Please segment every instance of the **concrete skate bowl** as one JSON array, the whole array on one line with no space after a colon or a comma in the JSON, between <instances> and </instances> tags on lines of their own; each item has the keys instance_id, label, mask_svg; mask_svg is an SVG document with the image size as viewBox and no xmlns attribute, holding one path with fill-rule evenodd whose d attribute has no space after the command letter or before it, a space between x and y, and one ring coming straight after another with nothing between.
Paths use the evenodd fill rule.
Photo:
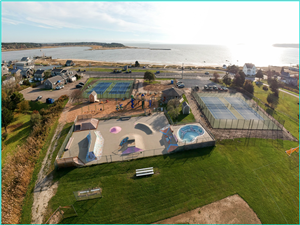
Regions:
<instances>
[{"instance_id":1,"label":"concrete skate bowl","mask_svg":"<svg viewBox=\"0 0 300 225\"><path fill-rule=\"evenodd\" d=\"M150 125L143 123L139 123L141 122L137 123L136 123L134 128L139 130L142 131L148 135L150 135L154 133L155 133L155 132Z\"/></svg>"}]
</instances>

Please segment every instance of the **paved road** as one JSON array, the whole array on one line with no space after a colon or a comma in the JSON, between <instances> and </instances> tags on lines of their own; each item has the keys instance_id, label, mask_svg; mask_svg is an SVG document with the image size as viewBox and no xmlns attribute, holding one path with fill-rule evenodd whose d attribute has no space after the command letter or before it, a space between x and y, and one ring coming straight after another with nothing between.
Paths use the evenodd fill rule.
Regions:
<instances>
[{"instance_id":1,"label":"paved road","mask_svg":"<svg viewBox=\"0 0 300 225\"><path fill-rule=\"evenodd\" d=\"M278 90L280 91L293 96L297 98L299 98L299 95L296 95L281 89ZM269 87L269 85L267 84L262 84L264 85Z\"/></svg>"}]
</instances>

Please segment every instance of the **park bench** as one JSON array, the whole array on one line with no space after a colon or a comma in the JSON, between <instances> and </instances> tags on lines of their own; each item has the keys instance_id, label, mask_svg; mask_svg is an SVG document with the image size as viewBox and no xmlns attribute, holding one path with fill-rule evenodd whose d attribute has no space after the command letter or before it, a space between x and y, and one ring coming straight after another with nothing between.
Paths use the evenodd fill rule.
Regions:
<instances>
[{"instance_id":1,"label":"park bench","mask_svg":"<svg viewBox=\"0 0 300 225\"><path fill-rule=\"evenodd\" d=\"M152 175L154 174L153 167L149 167L149 168L136 169L136 175L137 177L141 176Z\"/></svg>"},{"instance_id":2,"label":"park bench","mask_svg":"<svg viewBox=\"0 0 300 225\"><path fill-rule=\"evenodd\" d=\"M67 149L68 151L70 147L74 139L75 138L71 137L68 142L65 148L65 152Z\"/></svg>"}]
</instances>

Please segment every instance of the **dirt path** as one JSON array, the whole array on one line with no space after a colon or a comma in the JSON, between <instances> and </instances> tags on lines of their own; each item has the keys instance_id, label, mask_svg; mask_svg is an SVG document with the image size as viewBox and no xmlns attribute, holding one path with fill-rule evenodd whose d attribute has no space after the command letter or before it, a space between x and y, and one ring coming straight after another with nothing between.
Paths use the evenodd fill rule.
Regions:
<instances>
[{"instance_id":1,"label":"dirt path","mask_svg":"<svg viewBox=\"0 0 300 225\"><path fill-rule=\"evenodd\" d=\"M48 174L53 152L54 152L57 145L57 142L59 138L64 125L66 122L66 115L70 108L71 104L70 106L71 99L67 104L62 113L59 119L59 123L54 135L50 143L55 143L50 145L48 149L45 157L43 161L41 169L38 175L38 178L35 185L34 192L34 199L32 209L32 219L31 224L42 224L44 221L44 215L45 215L49 200L54 196L58 186L58 182L52 183L53 177L52 173Z\"/></svg>"},{"instance_id":2,"label":"dirt path","mask_svg":"<svg viewBox=\"0 0 300 225\"><path fill-rule=\"evenodd\" d=\"M210 204L200 207L188 212L184 213L168 219L160 221L154 224L261 224L261 222L253 210L249 206L240 196L236 194Z\"/></svg>"}]
</instances>

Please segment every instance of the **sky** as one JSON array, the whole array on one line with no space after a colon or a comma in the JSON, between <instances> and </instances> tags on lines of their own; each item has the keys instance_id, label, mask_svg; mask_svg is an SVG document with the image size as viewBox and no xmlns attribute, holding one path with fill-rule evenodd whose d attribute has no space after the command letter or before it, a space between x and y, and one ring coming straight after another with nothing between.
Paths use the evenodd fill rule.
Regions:
<instances>
[{"instance_id":1,"label":"sky","mask_svg":"<svg viewBox=\"0 0 300 225\"><path fill-rule=\"evenodd\" d=\"M95 41L95 42L144 43L197 44L214 44L218 45L247 44L264 45L278 43L299 43L299 2L2 2L2 42L37 42L41 43Z\"/></svg>"}]
</instances>

